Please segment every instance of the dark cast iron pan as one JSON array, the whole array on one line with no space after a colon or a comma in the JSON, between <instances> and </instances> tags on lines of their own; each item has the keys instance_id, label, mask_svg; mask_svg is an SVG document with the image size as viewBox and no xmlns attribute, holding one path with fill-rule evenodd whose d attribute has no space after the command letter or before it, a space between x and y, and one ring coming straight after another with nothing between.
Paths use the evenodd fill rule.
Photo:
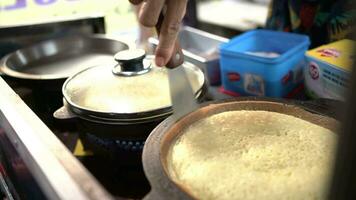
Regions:
<instances>
[{"instance_id":1,"label":"dark cast iron pan","mask_svg":"<svg viewBox=\"0 0 356 200\"><path fill-rule=\"evenodd\" d=\"M325 109L331 106L337 109L341 105L337 101L327 100L321 100L314 102L303 102L287 100L253 97L239 98L234 99L211 102L203 104L200 108L181 118L175 121L172 117L167 118L154 129L146 141L143 152L143 164L145 173L151 185L152 190L144 199L194 199L190 194L188 189L175 183L169 178L167 168L168 164L166 159L168 152L170 146L180 134L182 130L191 124L201 119L211 115L227 111L240 110L260 110L276 112L297 117L335 132L337 132L339 123L335 118L335 113Z\"/></svg>"}]
</instances>

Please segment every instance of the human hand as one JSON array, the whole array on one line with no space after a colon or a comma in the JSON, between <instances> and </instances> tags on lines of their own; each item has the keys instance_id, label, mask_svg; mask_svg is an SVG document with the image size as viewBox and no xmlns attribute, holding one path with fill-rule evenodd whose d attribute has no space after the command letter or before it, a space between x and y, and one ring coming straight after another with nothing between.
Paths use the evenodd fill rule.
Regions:
<instances>
[{"instance_id":1,"label":"human hand","mask_svg":"<svg viewBox=\"0 0 356 200\"><path fill-rule=\"evenodd\" d=\"M159 43L156 50L155 61L157 66L163 66L167 64L171 57L174 49L175 42L177 38L181 22L184 16L186 8L187 0L128 0L135 5L143 3L142 7L139 13L139 20L141 24L148 27L152 27L156 26L159 17L162 10L165 9L165 13L162 25L160 31L159 39Z\"/></svg>"}]
</instances>

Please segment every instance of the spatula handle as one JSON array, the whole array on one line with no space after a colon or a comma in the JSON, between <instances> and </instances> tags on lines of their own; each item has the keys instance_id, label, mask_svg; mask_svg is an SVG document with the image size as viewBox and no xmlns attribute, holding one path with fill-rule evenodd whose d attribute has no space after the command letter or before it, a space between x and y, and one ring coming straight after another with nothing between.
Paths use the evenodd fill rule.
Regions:
<instances>
[{"instance_id":1,"label":"spatula handle","mask_svg":"<svg viewBox=\"0 0 356 200\"><path fill-rule=\"evenodd\" d=\"M171 68L172 69L177 67L183 64L184 60L184 56L178 40L178 38L175 42L173 52L171 57L169 61L166 65L167 68ZM158 21L156 25L156 29L158 37L159 37L161 28L163 23L164 16L162 12L161 13L159 17Z\"/></svg>"}]
</instances>

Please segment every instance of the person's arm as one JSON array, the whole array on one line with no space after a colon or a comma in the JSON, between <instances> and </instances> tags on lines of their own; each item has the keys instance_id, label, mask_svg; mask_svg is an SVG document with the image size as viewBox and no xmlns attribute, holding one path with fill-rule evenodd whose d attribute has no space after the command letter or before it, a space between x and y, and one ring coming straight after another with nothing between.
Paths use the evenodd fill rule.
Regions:
<instances>
[{"instance_id":1,"label":"person's arm","mask_svg":"<svg viewBox=\"0 0 356 200\"><path fill-rule=\"evenodd\" d=\"M173 49L175 41L176 41L181 22L184 16L188 0L145 0L147 1L139 0L128 0L133 4L137 5L143 2L142 8L139 13L139 22L143 25L147 27L153 27L157 24L158 18L165 5L165 15L162 26L160 31L159 42L158 46L156 50L156 57L155 61L157 66L164 66L169 60L172 54Z\"/></svg>"},{"instance_id":2,"label":"person's arm","mask_svg":"<svg viewBox=\"0 0 356 200\"><path fill-rule=\"evenodd\" d=\"M151 37L155 35L154 29L152 28L146 27L139 23L139 37L137 42L136 42L138 47L146 50L147 51L149 50L148 39ZM134 10L138 21L139 16L139 12L142 6L142 2L141 4L135 5L134 6Z\"/></svg>"}]
</instances>

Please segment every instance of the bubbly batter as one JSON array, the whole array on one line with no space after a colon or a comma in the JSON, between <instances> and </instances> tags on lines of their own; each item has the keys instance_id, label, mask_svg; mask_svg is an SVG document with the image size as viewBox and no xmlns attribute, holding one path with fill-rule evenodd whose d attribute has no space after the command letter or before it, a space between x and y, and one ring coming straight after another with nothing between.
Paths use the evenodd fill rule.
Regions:
<instances>
[{"instance_id":1,"label":"bubbly batter","mask_svg":"<svg viewBox=\"0 0 356 200\"><path fill-rule=\"evenodd\" d=\"M217 114L201 120L193 124L185 130L172 146L169 152L168 163L169 173L172 179L187 190L195 197L199 199L274 199L325 199L328 191L328 184L333 164L334 152L337 139L337 135L329 130L293 116L265 111L232 111Z\"/></svg>"}]
</instances>

